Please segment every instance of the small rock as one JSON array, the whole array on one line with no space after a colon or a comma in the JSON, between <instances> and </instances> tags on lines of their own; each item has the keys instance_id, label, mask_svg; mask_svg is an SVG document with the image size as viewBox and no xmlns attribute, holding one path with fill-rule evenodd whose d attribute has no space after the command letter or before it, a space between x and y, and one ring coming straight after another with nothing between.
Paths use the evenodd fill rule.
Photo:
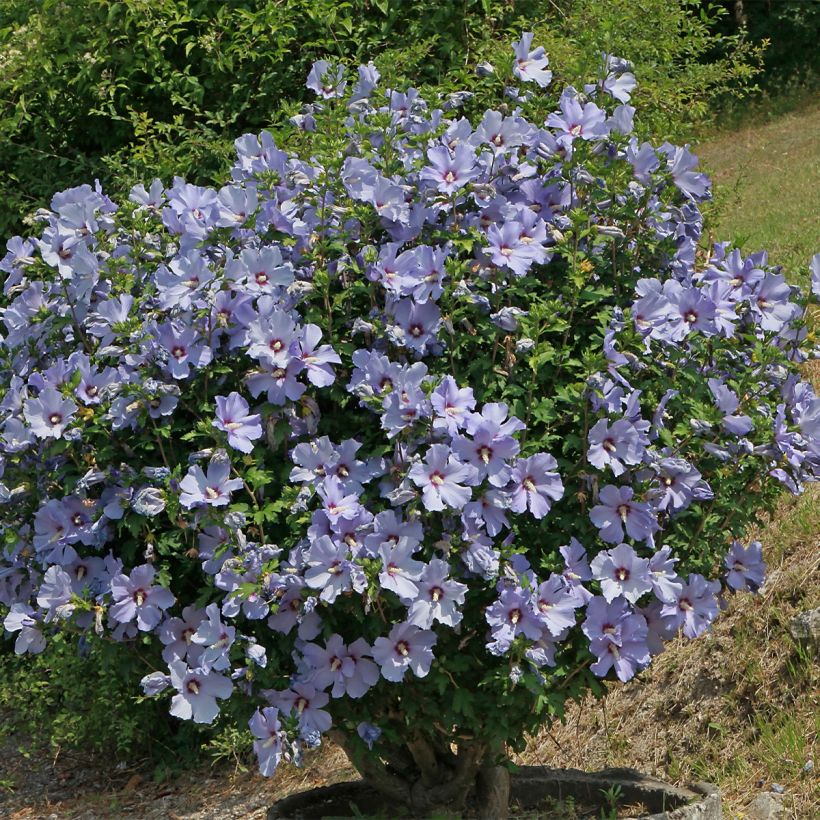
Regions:
<instances>
[{"instance_id":1,"label":"small rock","mask_svg":"<svg viewBox=\"0 0 820 820\"><path fill-rule=\"evenodd\" d=\"M143 781L143 777L139 774L133 774L129 779L123 787L123 791L132 791L136 789Z\"/></svg>"},{"instance_id":2,"label":"small rock","mask_svg":"<svg viewBox=\"0 0 820 820\"><path fill-rule=\"evenodd\" d=\"M805 762L802 768L802 771L807 774L812 772L814 767L814 762L811 758Z\"/></svg>"},{"instance_id":3,"label":"small rock","mask_svg":"<svg viewBox=\"0 0 820 820\"><path fill-rule=\"evenodd\" d=\"M771 791L777 794L782 794L785 792L785 788L780 784L776 783L772 783L771 787Z\"/></svg>"},{"instance_id":4,"label":"small rock","mask_svg":"<svg viewBox=\"0 0 820 820\"><path fill-rule=\"evenodd\" d=\"M770 792L764 792L756 797L754 801L747 807L744 817L748 820L776 820L782 816L784 812L784 808L781 796Z\"/></svg>"},{"instance_id":5,"label":"small rock","mask_svg":"<svg viewBox=\"0 0 820 820\"><path fill-rule=\"evenodd\" d=\"M794 639L803 642L810 642L820 644L820 608L816 609L803 612L791 620L789 627L789 631Z\"/></svg>"}]
</instances>

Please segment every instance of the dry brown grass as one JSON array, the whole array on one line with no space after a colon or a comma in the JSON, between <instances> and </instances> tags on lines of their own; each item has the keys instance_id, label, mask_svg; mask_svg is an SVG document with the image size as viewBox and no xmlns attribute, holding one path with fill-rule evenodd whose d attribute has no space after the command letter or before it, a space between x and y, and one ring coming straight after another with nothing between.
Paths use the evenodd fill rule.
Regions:
<instances>
[{"instance_id":1,"label":"dry brown grass","mask_svg":"<svg viewBox=\"0 0 820 820\"><path fill-rule=\"evenodd\" d=\"M788 632L789 620L800 611L820 606L820 492L815 488L798 499L785 499L769 527L754 535L769 545L770 577L759 595L736 595L711 632L696 641L676 640L641 677L625 686L613 684L605 701L589 699L569 710L566 725L555 726L532 739L520 763L594 770L609 766L629 766L677 783L705 780L717 783L725 795L727 816L738 816L759 790L775 782L786 788L785 803L790 816L801 819L820 816L820 795L815 774L803 773L805 761L816 759L820 729L820 671L815 654L797 645Z\"/></svg>"}]
</instances>

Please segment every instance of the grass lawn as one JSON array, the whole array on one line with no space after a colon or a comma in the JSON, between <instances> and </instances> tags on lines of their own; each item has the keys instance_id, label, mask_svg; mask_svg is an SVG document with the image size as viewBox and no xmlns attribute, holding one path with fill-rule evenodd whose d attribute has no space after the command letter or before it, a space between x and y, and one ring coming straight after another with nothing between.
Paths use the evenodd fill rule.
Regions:
<instances>
[{"instance_id":1,"label":"grass lawn","mask_svg":"<svg viewBox=\"0 0 820 820\"><path fill-rule=\"evenodd\" d=\"M695 146L695 152L712 177L716 193L712 222L715 238L732 240L748 252L767 249L771 263L783 266L794 281L800 281L800 272L807 266L812 255L820 251L820 211L817 206L820 187L820 104L808 105L805 110L788 114L761 125L750 125Z\"/></svg>"}]
</instances>

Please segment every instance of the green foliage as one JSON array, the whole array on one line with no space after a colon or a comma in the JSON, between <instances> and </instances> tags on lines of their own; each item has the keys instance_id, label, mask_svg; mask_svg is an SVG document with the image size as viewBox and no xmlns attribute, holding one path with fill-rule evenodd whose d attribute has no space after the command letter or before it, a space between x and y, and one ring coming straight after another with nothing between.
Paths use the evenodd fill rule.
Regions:
<instances>
[{"instance_id":1,"label":"green foliage","mask_svg":"<svg viewBox=\"0 0 820 820\"><path fill-rule=\"evenodd\" d=\"M739 5L732 0L723 0L721 4L733 13L726 15L721 28L729 34L744 30L750 42L768 42L765 57L765 73L762 85L769 91L778 92L787 83L816 87L820 73L820 52L817 47L818 31L820 27L820 4L813 0L745 0Z\"/></svg>"},{"instance_id":2,"label":"green foliage","mask_svg":"<svg viewBox=\"0 0 820 820\"><path fill-rule=\"evenodd\" d=\"M221 182L229 163L233 139L243 132L279 127L307 95L303 84L311 62L326 54L353 62L375 59L388 84L405 80L446 92L464 86L476 63L487 58L507 69L510 35L532 28L562 69L558 80L577 82L595 74L602 50L618 53L639 65L640 102L647 111L646 129L663 138L678 135L709 115L712 102L721 93L742 93L753 77L760 52L734 35L713 33L722 9L708 5L701 9L689 0L529 0L447 0L345 0L233 0L120 0L0 0L0 233L18 230L22 217L47 204L52 192L96 178L114 195L156 175L167 181L177 173L198 184ZM487 95L477 94L476 105L498 104L498 84L491 83Z\"/></svg>"},{"instance_id":3,"label":"green foliage","mask_svg":"<svg viewBox=\"0 0 820 820\"><path fill-rule=\"evenodd\" d=\"M137 652L123 653L119 647L94 639L80 650L76 637L55 634L44 654L22 658L6 652L0 653L0 735L13 735L21 746L80 749L92 756L106 756L115 761L146 757L158 764L181 763L211 732L174 720L158 704L135 697L133 678L146 672L152 663L150 647Z\"/></svg>"}]
</instances>

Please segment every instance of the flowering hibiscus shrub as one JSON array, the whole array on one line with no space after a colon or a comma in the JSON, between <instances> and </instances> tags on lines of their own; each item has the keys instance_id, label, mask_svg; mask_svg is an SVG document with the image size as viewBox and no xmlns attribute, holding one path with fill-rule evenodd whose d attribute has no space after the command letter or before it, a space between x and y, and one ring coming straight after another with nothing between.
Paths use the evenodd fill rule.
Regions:
<instances>
[{"instance_id":1,"label":"flowering hibiscus shrub","mask_svg":"<svg viewBox=\"0 0 820 820\"><path fill-rule=\"evenodd\" d=\"M375 787L419 813L481 795L486 814L505 812L504 752L606 677L630 680L679 631L694 639L717 617L722 594L763 583L761 545L737 540L785 484L795 494L820 473L820 403L798 368L814 352L804 321L809 299L765 259L703 241L699 204L710 192L687 148L641 144L632 136L634 76L625 61L607 56L604 77L581 90L566 88L545 124L526 120L527 104L551 84L547 58L526 34L514 47L513 77L502 106L474 124L456 114L464 93L431 108L413 89L380 91L374 66L361 66L354 84L341 66L316 63L307 82L319 101L300 116L289 154L265 134L240 137L231 182L218 190L155 181L118 205L90 185L56 194L37 239L10 239L5 259L2 358L0 602L18 653L40 651L55 630L97 634L129 647L154 642L158 668L141 680L145 694L167 699L172 716L210 724L228 698L243 704L263 774L332 734ZM820 291L820 258L815 258L814 292Z\"/></svg>"}]
</instances>

